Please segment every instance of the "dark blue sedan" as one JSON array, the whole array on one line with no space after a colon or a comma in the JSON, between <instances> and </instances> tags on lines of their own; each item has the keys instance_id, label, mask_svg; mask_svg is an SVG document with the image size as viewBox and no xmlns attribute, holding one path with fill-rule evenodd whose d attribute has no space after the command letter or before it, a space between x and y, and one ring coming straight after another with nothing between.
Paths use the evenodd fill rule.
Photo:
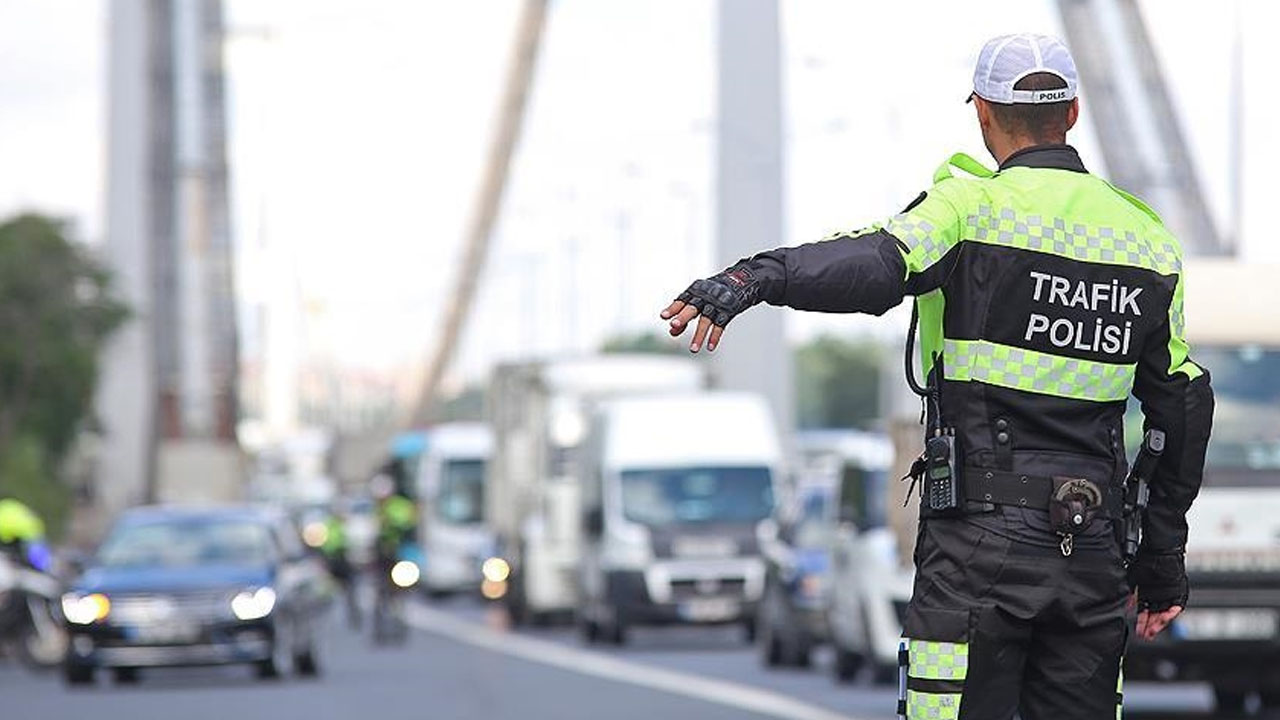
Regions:
<instances>
[{"instance_id":1,"label":"dark blue sedan","mask_svg":"<svg viewBox=\"0 0 1280 720\"><path fill-rule=\"evenodd\" d=\"M187 508L148 507L128 511L119 518L90 565L61 599L70 639L64 667L65 680L72 685L92 683L97 668L111 668L118 682L136 681L140 667L252 664L261 678L277 677L291 668L304 676L318 673L318 626L330 594L327 576L315 558L307 553L287 515L272 510L248 507Z\"/></svg>"},{"instance_id":2,"label":"dark blue sedan","mask_svg":"<svg viewBox=\"0 0 1280 720\"><path fill-rule=\"evenodd\" d=\"M763 661L766 666L788 665L802 667L810 666L812 648L829 640L827 617L830 595L832 522L828 517L827 509L831 496L830 490L812 488L801 497L796 517L786 518L780 522L778 542L770 543L765 549L766 572L764 593L760 604L757 632Z\"/></svg>"}]
</instances>

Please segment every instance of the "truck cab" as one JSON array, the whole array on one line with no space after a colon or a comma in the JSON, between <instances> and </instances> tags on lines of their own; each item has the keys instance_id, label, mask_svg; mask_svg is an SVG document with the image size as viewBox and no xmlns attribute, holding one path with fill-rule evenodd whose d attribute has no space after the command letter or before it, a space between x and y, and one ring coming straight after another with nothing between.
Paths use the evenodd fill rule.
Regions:
<instances>
[{"instance_id":1,"label":"truck cab","mask_svg":"<svg viewBox=\"0 0 1280 720\"><path fill-rule=\"evenodd\" d=\"M1219 713L1242 712L1249 694L1257 692L1264 708L1280 708L1280 318L1280 288L1274 280L1280 268L1202 259L1188 262L1186 278L1186 317L1192 359L1210 372L1217 405L1201 490L1188 515L1189 535L1185 560L1191 589L1187 608L1156 641L1130 641L1125 663L1126 680L1205 681L1213 686ZM1140 436L1141 415L1131 407L1127 436L1131 443Z\"/></svg>"},{"instance_id":2,"label":"truck cab","mask_svg":"<svg viewBox=\"0 0 1280 720\"><path fill-rule=\"evenodd\" d=\"M709 392L679 395L620 398L603 403L596 412L587 444L587 461L583 491L583 550L578 621L586 640L624 643L631 626L680 623L699 624L741 623L753 640L756 611L765 582L760 538L768 533L783 456L770 409L763 397L743 393Z\"/></svg>"},{"instance_id":3,"label":"truck cab","mask_svg":"<svg viewBox=\"0 0 1280 720\"><path fill-rule=\"evenodd\" d=\"M695 392L706 386L706 366L690 358L637 354L606 354L504 364L494 370L486 413L495 438L485 494L486 518L496 535L496 554L510 574L504 579L501 598L514 624L533 623L572 617L577 603L579 568L582 561L581 498L586 470L584 455L592 409L613 397L675 392Z\"/></svg>"},{"instance_id":4,"label":"truck cab","mask_svg":"<svg viewBox=\"0 0 1280 720\"><path fill-rule=\"evenodd\" d=\"M488 426L481 423L448 423L431 428L426 448L419 461L417 485L421 516L420 523L423 550L426 561L422 581L428 593L437 597L459 592L478 591L481 581L481 566L493 553L494 538L485 521L484 504L486 466L492 449L492 437Z\"/></svg>"}]
</instances>

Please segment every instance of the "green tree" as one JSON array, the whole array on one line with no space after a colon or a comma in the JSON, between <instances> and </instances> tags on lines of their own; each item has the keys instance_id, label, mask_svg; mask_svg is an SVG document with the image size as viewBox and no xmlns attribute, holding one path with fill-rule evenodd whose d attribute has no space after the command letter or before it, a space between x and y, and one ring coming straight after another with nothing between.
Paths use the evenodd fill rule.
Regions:
<instances>
[{"instance_id":1,"label":"green tree","mask_svg":"<svg viewBox=\"0 0 1280 720\"><path fill-rule=\"evenodd\" d=\"M666 354L687 354L687 350L679 341L655 332L650 331L637 333L616 335L609 338L602 344L601 351L605 353L643 353Z\"/></svg>"},{"instance_id":2,"label":"green tree","mask_svg":"<svg viewBox=\"0 0 1280 720\"><path fill-rule=\"evenodd\" d=\"M81 246L67 239L64 225L55 219L26 213L0 223L0 494L19 498L41 514L54 534L60 530L66 515L68 493L58 480L58 467L89 415L98 372L98 358L105 339L127 318L127 309L112 293L109 273Z\"/></svg>"},{"instance_id":3,"label":"green tree","mask_svg":"<svg viewBox=\"0 0 1280 720\"><path fill-rule=\"evenodd\" d=\"M828 428L832 427L868 429L880 415L879 398L883 352L878 344L871 340L848 341L828 335L823 335L797 348L794 357L797 425L802 428Z\"/></svg>"}]
</instances>

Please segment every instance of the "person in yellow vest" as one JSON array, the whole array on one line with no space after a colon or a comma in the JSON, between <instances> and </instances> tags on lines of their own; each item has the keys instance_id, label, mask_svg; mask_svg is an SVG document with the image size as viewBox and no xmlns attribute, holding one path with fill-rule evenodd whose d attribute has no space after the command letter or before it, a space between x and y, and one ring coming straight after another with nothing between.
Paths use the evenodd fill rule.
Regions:
<instances>
[{"instance_id":1,"label":"person in yellow vest","mask_svg":"<svg viewBox=\"0 0 1280 720\"><path fill-rule=\"evenodd\" d=\"M320 547L330 574L338 585L343 595L347 609L348 625L357 630L361 624L361 616L356 594L356 573L349 556L349 541L346 529L345 509L336 504L324 522L325 531L324 540Z\"/></svg>"},{"instance_id":2,"label":"person in yellow vest","mask_svg":"<svg viewBox=\"0 0 1280 720\"><path fill-rule=\"evenodd\" d=\"M385 475L378 475L371 483L370 489L376 503L377 531L375 542L375 603L372 621L374 642L398 641L403 643L408 637L402 614L403 601L399 581L395 580L393 570L407 552L412 553L417 527L417 508L414 502L398 492L394 480Z\"/></svg>"},{"instance_id":3,"label":"person in yellow vest","mask_svg":"<svg viewBox=\"0 0 1280 720\"><path fill-rule=\"evenodd\" d=\"M15 498L0 498L0 551L8 554L16 561L31 565L42 571L47 571L50 559L45 540L45 526L40 517L25 504Z\"/></svg>"}]
</instances>

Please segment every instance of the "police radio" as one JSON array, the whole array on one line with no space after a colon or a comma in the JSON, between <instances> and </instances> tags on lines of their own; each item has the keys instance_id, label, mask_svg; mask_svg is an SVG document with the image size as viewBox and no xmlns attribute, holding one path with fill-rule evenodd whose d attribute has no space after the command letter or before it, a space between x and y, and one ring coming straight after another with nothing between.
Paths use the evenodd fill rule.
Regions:
<instances>
[{"instance_id":1,"label":"police radio","mask_svg":"<svg viewBox=\"0 0 1280 720\"><path fill-rule=\"evenodd\" d=\"M959 481L960 477L957 456L957 444L953 429L947 429L941 434L926 439L924 456L925 464L922 488L922 503L931 510L941 512L961 508L962 502Z\"/></svg>"},{"instance_id":2,"label":"police radio","mask_svg":"<svg viewBox=\"0 0 1280 720\"><path fill-rule=\"evenodd\" d=\"M926 373L926 385L922 387L916 380L913 365L914 343L918 321L918 305L913 304L905 351L905 369L908 383L913 392L922 398L922 403L929 407L922 408L922 423L928 418L929 429L923 454L914 461L907 476L911 479L911 487L908 491L908 501L916 483L920 483L921 502L923 507L935 513L947 513L964 508L964 498L961 474L961 451L954 428L944 426L942 421L940 379L944 375L943 358L934 352L932 378Z\"/></svg>"}]
</instances>

